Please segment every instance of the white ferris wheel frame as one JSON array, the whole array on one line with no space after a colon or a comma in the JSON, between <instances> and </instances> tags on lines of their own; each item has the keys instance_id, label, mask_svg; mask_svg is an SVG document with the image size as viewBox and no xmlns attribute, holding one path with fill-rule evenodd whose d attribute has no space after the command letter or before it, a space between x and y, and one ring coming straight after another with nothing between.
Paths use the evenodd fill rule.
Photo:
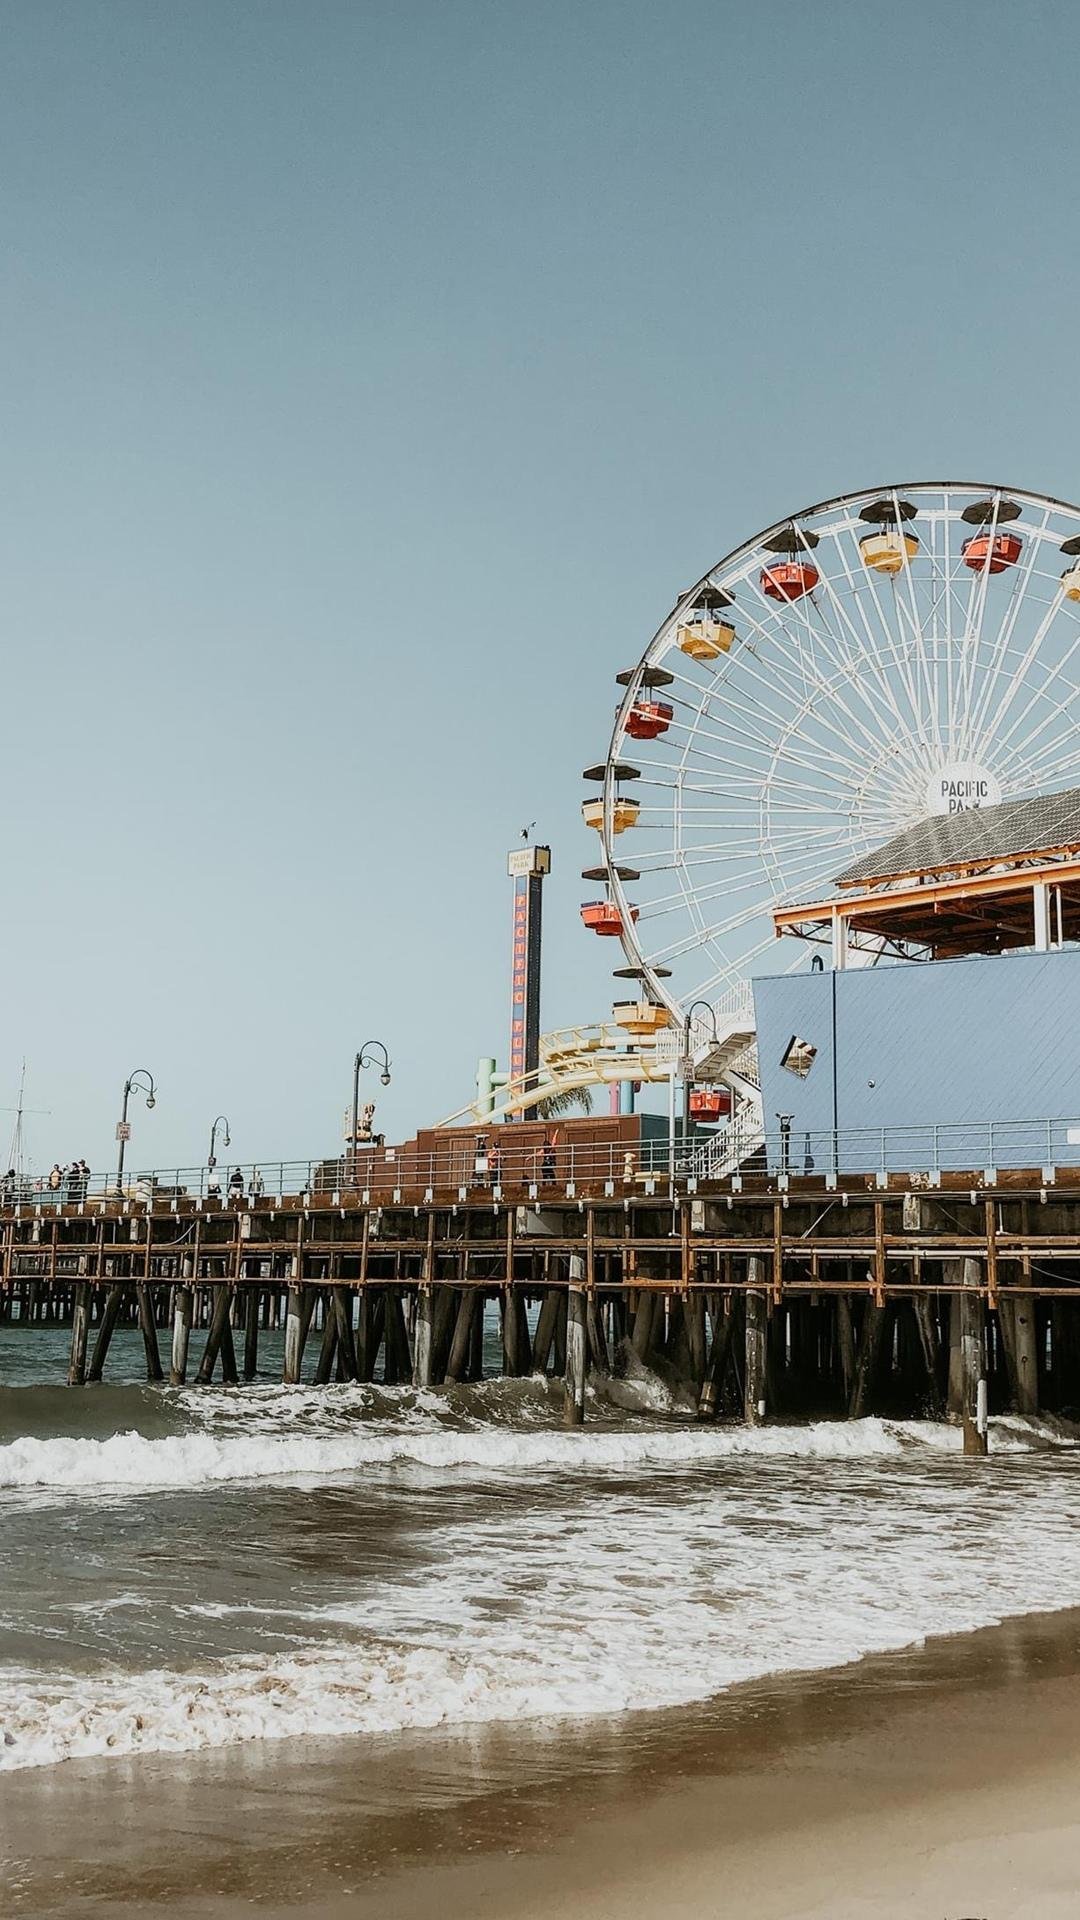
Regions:
<instances>
[{"instance_id":1,"label":"white ferris wheel frame","mask_svg":"<svg viewBox=\"0 0 1080 1920\"><path fill-rule=\"evenodd\" d=\"M1080 535L1080 506L1027 490L966 482L929 481L864 489L816 503L778 521L725 556L678 599L628 678L604 764L601 840L610 896L621 912L623 952L651 997L681 1018L686 1003L744 985L751 962L773 939L746 931L767 924L770 907L826 883L845 862L926 813L925 784L946 763L988 763L1003 798L1059 788L1080 777L1080 609L1061 589L1062 541ZM872 530L858 515L873 502L912 503L920 551L891 578L864 566L858 540ZM706 665L678 650L677 630L708 587L731 595L738 638L731 650ZM761 589L760 571L779 559L770 544L794 528L817 538L804 557L821 573L818 585L805 599L772 602ZM991 504L983 531L1019 533L1024 546L1006 575L964 565L960 542L980 529L961 515L978 501ZM671 738L647 743L626 734L632 708L648 692L650 667L675 674L662 696L677 709ZM662 818L637 822L620 845L612 824L621 764L638 769L632 793L669 791L672 799L641 808ZM634 926L635 885L618 874L625 861L645 880L670 871L672 891L647 899ZM710 955L710 970L679 990L678 962L701 950ZM739 835L712 842L699 834L708 818L737 821ZM671 912L686 929L665 942L644 933ZM830 785L843 799L829 816ZM1045 651L1060 620L1057 650Z\"/></svg>"}]
</instances>

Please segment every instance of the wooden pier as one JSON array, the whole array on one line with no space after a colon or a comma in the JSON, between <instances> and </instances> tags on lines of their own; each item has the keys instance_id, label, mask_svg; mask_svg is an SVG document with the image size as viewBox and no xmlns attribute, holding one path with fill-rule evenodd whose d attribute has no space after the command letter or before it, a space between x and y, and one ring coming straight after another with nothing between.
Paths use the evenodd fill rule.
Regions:
<instances>
[{"instance_id":1,"label":"wooden pier","mask_svg":"<svg viewBox=\"0 0 1080 1920\"><path fill-rule=\"evenodd\" d=\"M148 1379L182 1386L256 1379L262 1331L284 1330L281 1379L299 1382L310 1342L318 1340L315 1383L337 1379L434 1386L482 1377L485 1308L498 1307L503 1373L565 1378L567 1422L584 1419L586 1372L618 1369L630 1352L694 1392L702 1419L951 1415L963 1421L968 1451L985 1451L987 1412L1080 1411L1080 1170L1002 1172L989 1187L982 1173L942 1175L933 1190L890 1178L791 1178L782 1192L767 1177L645 1193L636 1177L620 1192L606 1175L553 1189L395 1187L378 1203L369 1190L334 1188L221 1200L168 1191L24 1203L0 1211L0 1387L5 1343L29 1325L71 1326L69 1381L75 1386L107 1378L110 1344L119 1325L141 1328Z\"/></svg>"}]
</instances>

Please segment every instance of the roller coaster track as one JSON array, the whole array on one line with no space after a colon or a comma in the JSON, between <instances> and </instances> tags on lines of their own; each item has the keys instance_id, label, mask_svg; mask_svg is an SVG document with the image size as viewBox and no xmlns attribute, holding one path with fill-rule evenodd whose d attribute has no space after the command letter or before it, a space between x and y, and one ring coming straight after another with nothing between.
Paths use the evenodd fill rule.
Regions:
<instances>
[{"instance_id":1,"label":"roller coaster track","mask_svg":"<svg viewBox=\"0 0 1080 1920\"><path fill-rule=\"evenodd\" d=\"M488 1123L525 1113L552 1095L621 1082L665 1083L682 1071L688 1058L696 1079L730 1084L741 1106L761 1106L756 1070L752 995L749 986L734 989L713 1009L710 1021L695 1019L686 1027L668 1028L645 1040L635 1040L615 1021L564 1028L541 1036L539 1066L534 1076L507 1086L489 1104L476 1100L439 1123L441 1127Z\"/></svg>"}]
</instances>

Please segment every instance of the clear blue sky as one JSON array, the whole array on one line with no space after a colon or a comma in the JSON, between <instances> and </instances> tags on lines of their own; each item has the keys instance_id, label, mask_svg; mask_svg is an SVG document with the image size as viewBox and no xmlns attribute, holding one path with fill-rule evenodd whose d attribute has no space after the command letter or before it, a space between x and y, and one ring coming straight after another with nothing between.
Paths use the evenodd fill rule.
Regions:
<instances>
[{"instance_id":1,"label":"clear blue sky","mask_svg":"<svg viewBox=\"0 0 1080 1920\"><path fill-rule=\"evenodd\" d=\"M28 1056L33 1154L107 1164L124 1074L144 1062L161 1083L156 1112L137 1111L134 1162L201 1159L211 1118L224 1109L243 1158L337 1151L356 1044L383 1037L396 1064L379 1122L396 1137L466 1099L479 1051L506 1052L509 895L503 856L526 821L551 843L545 1025L607 1014L611 952L579 929L580 869L596 851L579 822L580 768L606 747L619 669L636 659L678 590L763 523L829 493L898 478L981 477L1076 496L1077 110L1074 7L1063 4L694 4L470 4L425 0L4 0L1 101L3 793L6 820L0 1105Z\"/></svg>"}]
</instances>

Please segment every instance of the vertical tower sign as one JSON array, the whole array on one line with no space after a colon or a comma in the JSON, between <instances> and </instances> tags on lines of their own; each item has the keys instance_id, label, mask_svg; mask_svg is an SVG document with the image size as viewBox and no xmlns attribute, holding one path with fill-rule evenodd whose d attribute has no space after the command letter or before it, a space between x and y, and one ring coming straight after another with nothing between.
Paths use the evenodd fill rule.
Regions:
<instances>
[{"instance_id":1,"label":"vertical tower sign","mask_svg":"<svg viewBox=\"0 0 1080 1920\"><path fill-rule=\"evenodd\" d=\"M508 856L508 872L514 883L511 1036L508 1080L512 1083L536 1072L539 1055L542 898L543 878L550 872L551 856L549 847L531 845L513 850Z\"/></svg>"}]
</instances>

